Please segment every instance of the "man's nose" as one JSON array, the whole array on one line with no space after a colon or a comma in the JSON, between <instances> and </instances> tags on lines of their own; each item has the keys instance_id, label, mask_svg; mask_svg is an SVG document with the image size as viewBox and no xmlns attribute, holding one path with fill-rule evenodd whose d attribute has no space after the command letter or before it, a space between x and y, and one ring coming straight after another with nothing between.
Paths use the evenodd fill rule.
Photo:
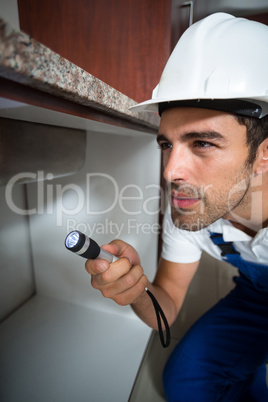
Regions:
<instances>
[{"instance_id":1,"label":"man's nose","mask_svg":"<svg viewBox=\"0 0 268 402\"><path fill-rule=\"evenodd\" d=\"M183 181L187 181L189 177L190 158L186 151L183 147L178 147L172 149L168 155L164 155L164 161L163 159L164 167L164 177L167 182Z\"/></svg>"}]
</instances>

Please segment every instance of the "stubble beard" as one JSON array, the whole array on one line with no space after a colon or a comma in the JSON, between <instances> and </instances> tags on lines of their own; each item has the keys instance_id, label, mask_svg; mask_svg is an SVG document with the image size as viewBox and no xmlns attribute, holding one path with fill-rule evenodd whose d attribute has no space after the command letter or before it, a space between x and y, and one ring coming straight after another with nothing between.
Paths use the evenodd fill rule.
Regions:
<instances>
[{"instance_id":1,"label":"stubble beard","mask_svg":"<svg viewBox=\"0 0 268 402\"><path fill-rule=\"evenodd\" d=\"M210 190L192 188L192 194L198 194L199 201L196 207L189 209L184 209L176 208L171 205L171 214L172 220L175 226L180 229L193 232L202 230L221 218L228 219L232 216L232 212L242 209L248 208L251 198L250 188L251 186L251 169L245 166L236 176L229 185L226 186L229 190L220 190L216 192L213 188L213 186L208 186ZM180 192L180 187L177 185L177 191Z\"/></svg>"}]
</instances>

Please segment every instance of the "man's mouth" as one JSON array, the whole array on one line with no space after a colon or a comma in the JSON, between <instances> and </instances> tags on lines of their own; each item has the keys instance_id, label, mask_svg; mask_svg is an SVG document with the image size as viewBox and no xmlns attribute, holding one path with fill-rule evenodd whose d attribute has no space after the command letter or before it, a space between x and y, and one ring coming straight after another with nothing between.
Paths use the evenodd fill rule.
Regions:
<instances>
[{"instance_id":1,"label":"man's mouth","mask_svg":"<svg viewBox=\"0 0 268 402\"><path fill-rule=\"evenodd\" d=\"M172 192L171 195L171 206L175 208L179 208L181 209L185 208L189 208L193 206L198 202L201 200L198 198L190 197L182 193L178 193Z\"/></svg>"}]
</instances>

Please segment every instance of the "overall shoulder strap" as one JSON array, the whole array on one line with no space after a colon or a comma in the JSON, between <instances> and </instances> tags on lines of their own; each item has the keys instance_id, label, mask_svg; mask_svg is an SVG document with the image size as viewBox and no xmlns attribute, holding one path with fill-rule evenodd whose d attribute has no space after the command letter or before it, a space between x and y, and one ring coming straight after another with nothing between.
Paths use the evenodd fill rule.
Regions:
<instances>
[{"instance_id":1,"label":"overall shoulder strap","mask_svg":"<svg viewBox=\"0 0 268 402\"><path fill-rule=\"evenodd\" d=\"M228 255L233 255L235 254L240 255L240 253L234 247L232 242L226 242L224 241L221 233L210 232L210 237L214 244L218 246L221 250L221 255L224 257Z\"/></svg>"}]
</instances>

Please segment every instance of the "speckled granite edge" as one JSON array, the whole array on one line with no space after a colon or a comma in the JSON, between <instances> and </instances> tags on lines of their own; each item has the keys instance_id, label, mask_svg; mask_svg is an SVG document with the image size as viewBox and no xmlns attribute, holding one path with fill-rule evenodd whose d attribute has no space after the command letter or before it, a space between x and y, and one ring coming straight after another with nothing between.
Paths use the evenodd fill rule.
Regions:
<instances>
[{"instance_id":1,"label":"speckled granite edge","mask_svg":"<svg viewBox=\"0 0 268 402\"><path fill-rule=\"evenodd\" d=\"M136 104L136 102L95 77L22 32L14 30L9 24L0 17L0 76L65 99L115 115L119 114L126 119L154 128L158 127L159 123L159 117L152 113L144 113L130 112L128 108Z\"/></svg>"}]
</instances>

